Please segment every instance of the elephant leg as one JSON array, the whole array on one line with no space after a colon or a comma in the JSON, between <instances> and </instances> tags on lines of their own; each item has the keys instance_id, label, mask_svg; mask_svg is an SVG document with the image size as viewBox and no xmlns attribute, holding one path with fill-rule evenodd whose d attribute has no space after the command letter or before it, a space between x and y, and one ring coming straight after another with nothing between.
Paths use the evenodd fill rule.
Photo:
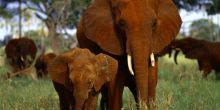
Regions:
<instances>
[{"instance_id":1,"label":"elephant leg","mask_svg":"<svg viewBox=\"0 0 220 110\"><path fill-rule=\"evenodd\" d=\"M53 81L53 86L54 84L55 89L57 92L59 97L60 109L61 110L71 110L75 107L74 106L73 104L74 104L72 92L67 90L66 89L62 84L57 83Z\"/></svg>"},{"instance_id":2,"label":"elephant leg","mask_svg":"<svg viewBox=\"0 0 220 110\"><path fill-rule=\"evenodd\" d=\"M16 72L20 70L20 68L16 61L14 61L10 64L12 67L12 73Z\"/></svg>"},{"instance_id":3,"label":"elephant leg","mask_svg":"<svg viewBox=\"0 0 220 110\"><path fill-rule=\"evenodd\" d=\"M200 70L203 71L203 76L206 80L208 75L208 73L209 75L212 69L212 67L210 63L208 62L210 61L198 61L199 67Z\"/></svg>"},{"instance_id":4,"label":"elephant leg","mask_svg":"<svg viewBox=\"0 0 220 110\"><path fill-rule=\"evenodd\" d=\"M92 96L94 95L89 95L89 96L86 102L85 101L85 105L84 110L96 110L97 101L98 97L98 95Z\"/></svg>"},{"instance_id":5,"label":"elephant leg","mask_svg":"<svg viewBox=\"0 0 220 110\"><path fill-rule=\"evenodd\" d=\"M202 69L203 71L203 76L206 80L208 77L208 76L210 73L212 69L210 68L204 68Z\"/></svg>"},{"instance_id":6,"label":"elephant leg","mask_svg":"<svg viewBox=\"0 0 220 110\"><path fill-rule=\"evenodd\" d=\"M107 101L108 94L107 90L108 90L106 86L104 86L101 91L102 96L100 102L100 110L105 110L105 107L108 102L107 103L108 99Z\"/></svg>"},{"instance_id":7,"label":"elephant leg","mask_svg":"<svg viewBox=\"0 0 220 110\"><path fill-rule=\"evenodd\" d=\"M121 110L122 106L122 96L124 87L125 79L125 75L123 73L123 69L124 68L120 67L120 63L119 66L118 72L116 76L115 81L111 81L108 86L108 101L107 110Z\"/></svg>"},{"instance_id":8,"label":"elephant leg","mask_svg":"<svg viewBox=\"0 0 220 110\"><path fill-rule=\"evenodd\" d=\"M204 71L203 76L205 79L208 79L208 76L209 72L208 71Z\"/></svg>"},{"instance_id":9,"label":"elephant leg","mask_svg":"<svg viewBox=\"0 0 220 110\"><path fill-rule=\"evenodd\" d=\"M158 77L157 78L158 66L158 62L156 59L155 66L156 67L149 67L149 77L148 82L149 80L148 85L149 89L148 89L149 103L151 108L151 105L154 109L154 104L156 93L156 88Z\"/></svg>"}]
</instances>

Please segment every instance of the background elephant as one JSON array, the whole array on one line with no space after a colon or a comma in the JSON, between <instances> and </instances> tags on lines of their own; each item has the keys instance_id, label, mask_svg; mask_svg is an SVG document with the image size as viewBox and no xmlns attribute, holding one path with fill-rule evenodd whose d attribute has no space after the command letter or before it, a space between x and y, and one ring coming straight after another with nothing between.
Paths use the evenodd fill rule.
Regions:
<instances>
[{"instance_id":1,"label":"background elephant","mask_svg":"<svg viewBox=\"0 0 220 110\"><path fill-rule=\"evenodd\" d=\"M116 78L116 80L111 82L111 86L108 89L108 103L107 108L110 110L120 110L122 106L122 95L123 89L129 73L128 69L131 70L133 69L127 67L126 59L128 53L131 57L133 62L132 62L135 75L135 85L137 89L137 96L141 102L146 102L146 104L155 97L157 80L157 59L153 59L153 54L157 54L175 38L181 26L181 19L177 9L171 0L93 0L90 6L85 11L82 16L78 25L77 36L78 41L81 48L87 48L94 53L98 53L103 52L113 57L119 61L119 69ZM147 109L142 106L138 106L142 109ZM154 66L153 68L151 64Z\"/></svg>"},{"instance_id":2,"label":"background elephant","mask_svg":"<svg viewBox=\"0 0 220 110\"><path fill-rule=\"evenodd\" d=\"M39 56L35 64L35 66L37 73L37 77L39 78L46 77L48 75L47 66L56 56L56 54L54 53L46 53L48 54L43 54Z\"/></svg>"},{"instance_id":3,"label":"background elephant","mask_svg":"<svg viewBox=\"0 0 220 110\"><path fill-rule=\"evenodd\" d=\"M206 79L208 75L211 71L213 69L216 71L216 76L220 76L218 75L217 74L220 74L217 72L220 72L220 42L211 42L203 40L194 39L194 38L193 38L190 37L179 40L176 40L171 43L172 48L176 51L175 54L174 59L177 64L177 57L179 52L182 51L186 58L192 59L196 59L198 61L199 69L200 70L204 72L203 74ZM217 77L217 79L220 79L220 77Z\"/></svg>"},{"instance_id":4,"label":"background elephant","mask_svg":"<svg viewBox=\"0 0 220 110\"><path fill-rule=\"evenodd\" d=\"M51 77L55 88L59 96L60 104L60 109L63 110L67 110L71 109L78 110L96 110L96 106L97 98L98 94L103 86L108 82L114 79L117 72L118 62L111 57L107 55L102 54L95 55L92 53L87 49L82 49L76 48L72 50L56 57L48 66L48 70L49 74Z\"/></svg>"},{"instance_id":5,"label":"background elephant","mask_svg":"<svg viewBox=\"0 0 220 110\"><path fill-rule=\"evenodd\" d=\"M18 39L13 39L9 41L5 48L5 50L6 56L9 62L9 63L13 68L14 69L13 72L24 69L25 68L29 66L30 66L33 61L35 57L37 52L37 48L33 40L26 38L20 38Z\"/></svg>"}]
</instances>

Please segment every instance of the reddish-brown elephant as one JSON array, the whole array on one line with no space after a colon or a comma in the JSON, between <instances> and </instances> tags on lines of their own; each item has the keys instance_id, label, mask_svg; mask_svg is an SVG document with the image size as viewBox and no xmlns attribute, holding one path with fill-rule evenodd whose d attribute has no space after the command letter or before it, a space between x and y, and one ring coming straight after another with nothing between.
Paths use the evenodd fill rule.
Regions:
<instances>
[{"instance_id":1,"label":"reddish-brown elephant","mask_svg":"<svg viewBox=\"0 0 220 110\"><path fill-rule=\"evenodd\" d=\"M17 39L14 39L10 40L6 46L5 51L6 55L10 65L13 67L13 72L24 69L25 68L31 65L32 61L33 62L37 52L37 48L33 40L26 38L21 38Z\"/></svg>"},{"instance_id":2,"label":"reddish-brown elephant","mask_svg":"<svg viewBox=\"0 0 220 110\"><path fill-rule=\"evenodd\" d=\"M203 71L203 74L206 79L209 73L210 73L213 68L216 72L217 79L219 79L220 78L218 74L220 74L217 72L220 72L220 42L210 42L208 41L195 39L195 38L188 37L183 39L178 40L174 40L171 44L170 46L175 50L175 54L174 59L177 65L177 56L180 51L182 51L186 58L192 59L196 59L198 61L199 69L199 70Z\"/></svg>"},{"instance_id":3,"label":"reddish-brown elephant","mask_svg":"<svg viewBox=\"0 0 220 110\"><path fill-rule=\"evenodd\" d=\"M48 75L47 66L56 56L56 54L54 53L46 53L48 54L43 54L39 56L35 64L35 66L37 73L38 78L46 77Z\"/></svg>"},{"instance_id":4,"label":"reddish-brown elephant","mask_svg":"<svg viewBox=\"0 0 220 110\"><path fill-rule=\"evenodd\" d=\"M56 57L48 66L48 72L51 77L52 80L55 88L59 96L60 104L60 109L63 110L96 110L96 106L98 95L104 85L108 85L108 81L114 80L115 77L117 72L118 64L117 60L116 60L109 56L101 53L97 55L96 55L92 53L87 49L82 49L76 48L72 50L62 54Z\"/></svg>"},{"instance_id":5,"label":"reddish-brown elephant","mask_svg":"<svg viewBox=\"0 0 220 110\"><path fill-rule=\"evenodd\" d=\"M119 69L115 80L111 82L111 86L108 89L108 101L107 108L110 110L120 110L122 106L122 94L126 79L129 73L127 68L124 64L126 64L126 58L128 58L129 64L133 64L134 71L132 70L132 66L129 66L129 70L134 74L135 80L135 84L137 88L137 96L141 102L145 102L142 104L148 104L150 100L154 99L156 91L157 79L157 59L154 59L154 54L157 54L159 52L175 38L181 26L181 19L177 9L171 0L94 0L91 4L85 11L82 16L78 25L77 36L79 42L80 48L89 48L92 52L97 53L103 52L116 58L119 62ZM147 109L143 106L139 106L140 110ZM126 57L128 53L129 57Z\"/></svg>"}]
</instances>

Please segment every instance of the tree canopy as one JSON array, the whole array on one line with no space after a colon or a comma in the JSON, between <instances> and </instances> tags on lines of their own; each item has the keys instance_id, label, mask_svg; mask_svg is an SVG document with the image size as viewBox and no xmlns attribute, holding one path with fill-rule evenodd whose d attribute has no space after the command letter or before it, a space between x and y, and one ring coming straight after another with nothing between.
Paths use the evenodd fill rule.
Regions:
<instances>
[{"instance_id":1,"label":"tree canopy","mask_svg":"<svg viewBox=\"0 0 220 110\"><path fill-rule=\"evenodd\" d=\"M59 21L58 19L60 19L60 21L68 21L67 26L70 28L76 25L76 21L78 18L80 12L88 5L91 0L21 0L21 2L23 5L23 12L27 10L28 9L35 11L36 16L41 19L46 17L50 17L54 19L52 20L56 20ZM6 18L11 18L19 13L18 8L19 7L12 8L7 6L13 3L18 3L18 0L0 0L0 13L1 17ZM63 20L63 16L67 17L65 19L67 20Z\"/></svg>"},{"instance_id":2,"label":"tree canopy","mask_svg":"<svg viewBox=\"0 0 220 110\"><path fill-rule=\"evenodd\" d=\"M218 13L220 13L220 0L173 0L176 5L179 9L184 9L188 11L199 10L203 9L204 10L208 13L206 14L212 15Z\"/></svg>"},{"instance_id":3,"label":"tree canopy","mask_svg":"<svg viewBox=\"0 0 220 110\"><path fill-rule=\"evenodd\" d=\"M190 27L190 36L193 37L200 39L211 41L220 41L219 34L220 36L220 26L212 22L211 20L207 19L201 19L197 21L195 21L193 22Z\"/></svg>"}]
</instances>

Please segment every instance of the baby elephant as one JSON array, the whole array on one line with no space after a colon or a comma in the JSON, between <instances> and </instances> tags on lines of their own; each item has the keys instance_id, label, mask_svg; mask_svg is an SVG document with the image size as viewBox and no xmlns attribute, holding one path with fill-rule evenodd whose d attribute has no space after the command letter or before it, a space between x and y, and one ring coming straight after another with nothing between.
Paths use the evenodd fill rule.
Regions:
<instances>
[{"instance_id":1,"label":"baby elephant","mask_svg":"<svg viewBox=\"0 0 220 110\"><path fill-rule=\"evenodd\" d=\"M108 82L112 80L114 80L115 77L117 72L118 64L117 60L116 60L109 56L101 53L102 54L95 55L92 53L87 49L82 49L76 48L72 50L62 54L56 57L48 66L48 72L52 79L55 89L59 95L60 107L61 110L96 110L96 106L97 102L98 94L101 90L102 87Z\"/></svg>"}]
</instances>

